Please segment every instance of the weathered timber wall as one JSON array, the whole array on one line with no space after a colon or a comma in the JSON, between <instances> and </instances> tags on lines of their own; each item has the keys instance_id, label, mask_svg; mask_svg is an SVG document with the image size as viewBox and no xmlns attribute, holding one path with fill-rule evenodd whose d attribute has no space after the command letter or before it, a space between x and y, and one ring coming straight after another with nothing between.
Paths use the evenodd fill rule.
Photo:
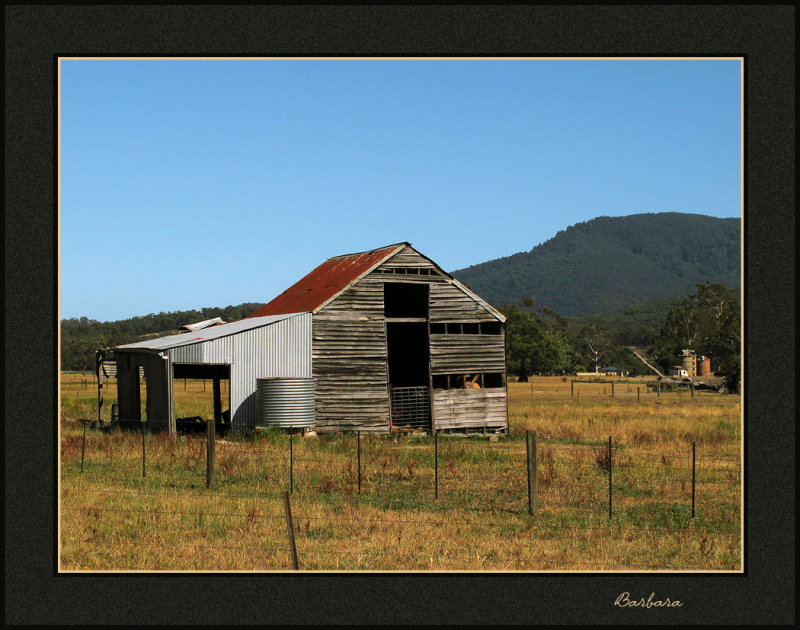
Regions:
<instances>
[{"instance_id":1,"label":"weathered timber wall","mask_svg":"<svg viewBox=\"0 0 800 630\"><path fill-rule=\"evenodd\" d=\"M470 389L433 390L433 402L434 430L477 428L485 427L505 428L507 424L506 389L502 388Z\"/></svg>"},{"instance_id":2,"label":"weathered timber wall","mask_svg":"<svg viewBox=\"0 0 800 630\"><path fill-rule=\"evenodd\" d=\"M485 321L490 322L497 321L496 317L455 285L445 282L432 284L430 290L430 319L431 323L444 322L480 322Z\"/></svg>"},{"instance_id":3,"label":"weathered timber wall","mask_svg":"<svg viewBox=\"0 0 800 630\"><path fill-rule=\"evenodd\" d=\"M505 373L504 335L452 334L430 334L431 373L434 374L492 372Z\"/></svg>"},{"instance_id":4,"label":"weathered timber wall","mask_svg":"<svg viewBox=\"0 0 800 630\"><path fill-rule=\"evenodd\" d=\"M316 431L322 431L358 429L364 431L388 432L389 428L389 406L387 384L386 343L383 309L383 282L370 282L365 279L344 292L314 315L312 322L312 368L316 383Z\"/></svg>"},{"instance_id":5,"label":"weathered timber wall","mask_svg":"<svg viewBox=\"0 0 800 630\"><path fill-rule=\"evenodd\" d=\"M425 283L430 286L430 305L429 318L431 322L473 322L497 321L495 315L435 270L436 266L411 248L406 247L314 314L312 326L312 368L316 383L316 427L317 431L354 430L385 432L389 430L389 405L385 323L383 307L383 283L388 282L406 282ZM444 335L431 335L431 374L491 372L505 373L504 335ZM507 423L505 387L480 390L451 390L435 393L441 404L433 410L436 428L505 427ZM432 273L383 273L397 269L412 270L428 269ZM437 413L443 414L441 425Z\"/></svg>"}]
</instances>

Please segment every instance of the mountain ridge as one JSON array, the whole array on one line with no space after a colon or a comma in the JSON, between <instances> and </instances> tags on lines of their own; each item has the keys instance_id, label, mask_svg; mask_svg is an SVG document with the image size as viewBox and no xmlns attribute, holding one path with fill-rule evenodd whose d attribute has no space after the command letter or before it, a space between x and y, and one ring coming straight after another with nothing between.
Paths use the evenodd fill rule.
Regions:
<instances>
[{"instance_id":1,"label":"mountain ridge","mask_svg":"<svg viewBox=\"0 0 800 630\"><path fill-rule=\"evenodd\" d=\"M570 226L530 250L491 260L451 272L459 280L489 302L498 306L517 303L530 296L537 307L550 308L566 317L577 317L616 310L629 306L691 294L697 284L708 281L738 288L740 283L741 224L739 218L718 218L700 214L668 212L664 213L642 213L616 217L602 216Z\"/></svg>"}]
</instances>

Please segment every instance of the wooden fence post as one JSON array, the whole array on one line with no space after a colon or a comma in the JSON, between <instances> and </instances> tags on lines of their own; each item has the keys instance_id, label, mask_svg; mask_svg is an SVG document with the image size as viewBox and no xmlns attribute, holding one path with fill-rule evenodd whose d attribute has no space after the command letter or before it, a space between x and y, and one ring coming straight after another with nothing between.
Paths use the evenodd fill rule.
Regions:
<instances>
[{"instance_id":1,"label":"wooden fence post","mask_svg":"<svg viewBox=\"0 0 800 630\"><path fill-rule=\"evenodd\" d=\"M571 396L574 396L574 380L571 380Z\"/></svg>"},{"instance_id":2,"label":"wooden fence post","mask_svg":"<svg viewBox=\"0 0 800 630\"><path fill-rule=\"evenodd\" d=\"M207 488L212 488L214 483L215 463L215 423L212 418L207 421Z\"/></svg>"},{"instance_id":3,"label":"wooden fence post","mask_svg":"<svg viewBox=\"0 0 800 630\"><path fill-rule=\"evenodd\" d=\"M612 436L609 436L608 447L608 454L609 462L608 460L609 478L609 520L612 516L612 461L613 463L612 454Z\"/></svg>"},{"instance_id":4,"label":"wooden fence post","mask_svg":"<svg viewBox=\"0 0 800 630\"><path fill-rule=\"evenodd\" d=\"M292 519L289 493L284 491L284 503L287 527L294 570L299 570L299 565Z\"/></svg>"},{"instance_id":5,"label":"wooden fence post","mask_svg":"<svg viewBox=\"0 0 800 630\"><path fill-rule=\"evenodd\" d=\"M532 453L532 474L531 478L532 484L532 503L531 507L533 512L535 512L538 506L538 453L537 436L536 431L532 431L532 445L531 449Z\"/></svg>"},{"instance_id":6,"label":"wooden fence post","mask_svg":"<svg viewBox=\"0 0 800 630\"><path fill-rule=\"evenodd\" d=\"M290 448L290 492L294 493L293 492L293 431L290 427L289 432L290 438L289 442Z\"/></svg>"},{"instance_id":7,"label":"wooden fence post","mask_svg":"<svg viewBox=\"0 0 800 630\"><path fill-rule=\"evenodd\" d=\"M145 464L146 460L145 447L146 419L142 421L142 477L146 477L146 471Z\"/></svg>"},{"instance_id":8,"label":"wooden fence post","mask_svg":"<svg viewBox=\"0 0 800 630\"><path fill-rule=\"evenodd\" d=\"M615 397L615 384L613 381L611 384L611 397Z\"/></svg>"},{"instance_id":9,"label":"wooden fence post","mask_svg":"<svg viewBox=\"0 0 800 630\"><path fill-rule=\"evenodd\" d=\"M696 477L696 441L693 441L692 448L692 518L696 517L695 516L695 499Z\"/></svg>"},{"instance_id":10,"label":"wooden fence post","mask_svg":"<svg viewBox=\"0 0 800 630\"><path fill-rule=\"evenodd\" d=\"M438 433L434 432L434 448L435 454L434 452L435 466L435 499L439 500L438 499Z\"/></svg>"},{"instance_id":11,"label":"wooden fence post","mask_svg":"<svg viewBox=\"0 0 800 630\"><path fill-rule=\"evenodd\" d=\"M637 403L640 402L640 387L637 386Z\"/></svg>"},{"instance_id":12,"label":"wooden fence post","mask_svg":"<svg viewBox=\"0 0 800 630\"><path fill-rule=\"evenodd\" d=\"M536 431L526 430L526 437L527 467L528 491L528 500L529 514L533 515L535 510L538 491L537 463Z\"/></svg>"},{"instance_id":13,"label":"wooden fence post","mask_svg":"<svg viewBox=\"0 0 800 630\"><path fill-rule=\"evenodd\" d=\"M85 450L86 434L86 421L84 420L82 421L83 427L82 450L81 465L81 473L83 473L84 467Z\"/></svg>"}]
</instances>

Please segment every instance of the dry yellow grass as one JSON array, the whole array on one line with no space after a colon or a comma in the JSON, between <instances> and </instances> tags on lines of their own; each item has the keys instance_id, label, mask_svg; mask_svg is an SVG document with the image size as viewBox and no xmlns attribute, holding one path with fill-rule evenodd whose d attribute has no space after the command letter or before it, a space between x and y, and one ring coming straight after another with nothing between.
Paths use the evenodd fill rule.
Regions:
<instances>
[{"instance_id":1,"label":"dry yellow grass","mask_svg":"<svg viewBox=\"0 0 800 630\"><path fill-rule=\"evenodd\" d=\"M493 443L481 438L439 437L439 499L434 498L433 437L362 437L362 492L358 494L355 437L349 434L311 439L295 437L292 505L301 570L552 571L571 570L737 570L741 567L740 450L739 397L706 393L642 394L638 403L635 386L617 385L614 399L598 385L581 385L580 398L571 396L569 380L536 378L532 384L509 383L511 435ZM75 420L84 408L96 410L96 389L79 390L77 406L66 388L62 397L61 448L61 570L291 570L282 494L289 486L288 436L272 431L252 439L226 438L217 442L217 483L214 490L205 489L205 444L202 436L146 436L147 476L142 478L141 434L88 430L84 470L81 474L81 426ZM524 431L537 430L539 505L535 516L528 515ZM608 517L608 477L605 462L608 436L613 435L613 517ZM696 517L691 517L691 441L698 442ZM182 383L175 383L176 397L183 397ZM191 381L184 396L191 405Z\"/></svg>"}]
</instances>

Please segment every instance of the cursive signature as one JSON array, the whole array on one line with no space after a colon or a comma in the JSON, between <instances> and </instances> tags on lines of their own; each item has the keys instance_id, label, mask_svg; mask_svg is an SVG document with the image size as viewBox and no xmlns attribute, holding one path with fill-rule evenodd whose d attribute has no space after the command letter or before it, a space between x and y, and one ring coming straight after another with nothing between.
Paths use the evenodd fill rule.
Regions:
<instances>
[{"instance_id":1,"label":"cursive signature","mask_svg":"<svg viewBox=\"0 0 800 630\"><path fill-rule=\"evenodd\" d=\"M664 599L655 599L654 593L651 593L647 600L643 598L637 600L630 598L630 592L622 592L617 598L614 603L615 606L624 607L638 607L642 608L661 607L680 607L684 604L678 600L672 600L668 598Z\"/></svg>"}]
</instances>

